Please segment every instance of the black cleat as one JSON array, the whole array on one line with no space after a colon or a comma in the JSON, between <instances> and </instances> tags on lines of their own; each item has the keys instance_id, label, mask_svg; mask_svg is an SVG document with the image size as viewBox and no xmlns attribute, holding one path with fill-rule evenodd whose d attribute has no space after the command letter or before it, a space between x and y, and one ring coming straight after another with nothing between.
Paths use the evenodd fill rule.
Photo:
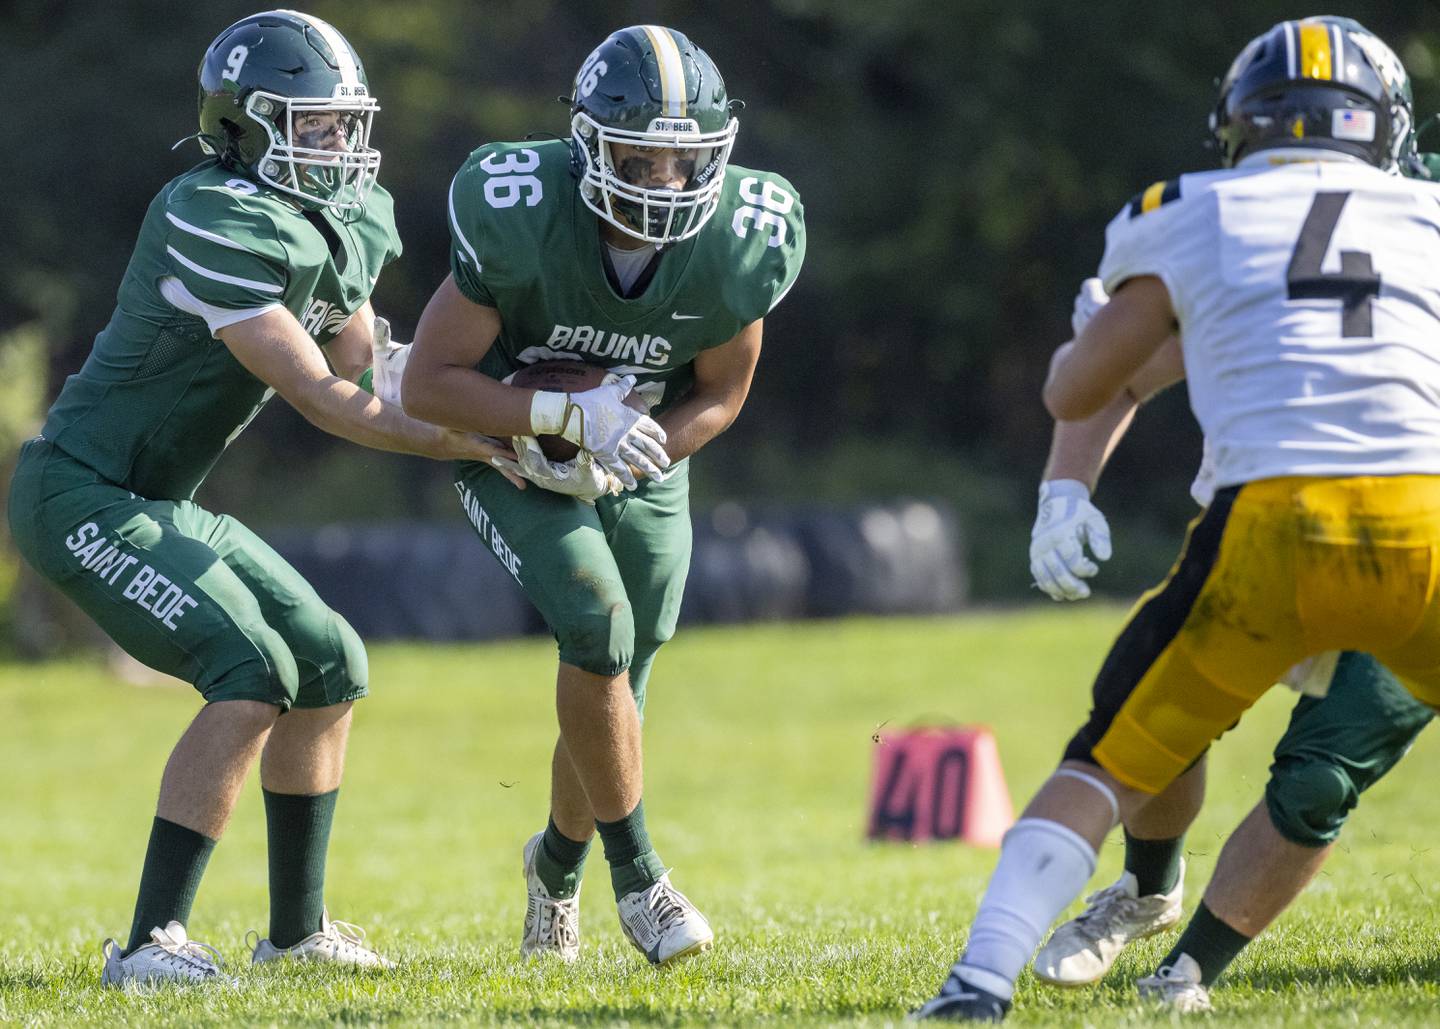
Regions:
<instances>
[{"instance_id":1,"label":"black cleat","mask_svg":"<svg viewBox=\"0 0 1440 1029\"><path fill-rule=\"evenodd\" d=\"M999 1023L1004 1019L1011 1006L1009 1001L964 982L953 971L938 995L913 1012L909 1016L911 1020L937 1020Z\"/></svg>"}]
</instances>

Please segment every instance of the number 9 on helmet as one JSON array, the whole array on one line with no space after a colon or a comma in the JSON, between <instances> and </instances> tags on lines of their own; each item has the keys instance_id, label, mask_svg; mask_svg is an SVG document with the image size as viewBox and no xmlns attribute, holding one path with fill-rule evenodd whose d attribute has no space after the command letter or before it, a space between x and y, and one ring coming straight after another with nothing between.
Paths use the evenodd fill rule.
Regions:
<instances>
[{"instance_id":1,"label":"number 9 on helmet","mask_svg":"<svg viewBox=\"0 0 1440 1029\"><path fill-rule=\"evenodd\" d=\"M348 41L332 26L318 18L297 11L277 10L249 16L228 27L210 44L199 66L199 140L202 150L253 179L297 198L304 208L360 209L377 176L381 153L369 145L372 118L379 105L370 95L363 65Z\"/></svg>"}]
</instances>

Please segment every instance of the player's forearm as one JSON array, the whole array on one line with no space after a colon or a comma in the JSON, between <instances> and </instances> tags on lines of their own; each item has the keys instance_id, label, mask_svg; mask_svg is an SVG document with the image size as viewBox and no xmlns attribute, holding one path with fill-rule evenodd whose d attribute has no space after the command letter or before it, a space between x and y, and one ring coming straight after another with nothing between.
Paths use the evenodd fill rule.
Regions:
<instances>
[{"instance_id":1,"label":"player's forearm","mask_svg":"<svg viewBox=\"0 0 1440 1029\"><path fill-rule=\"evenodd\" d=\"M1082 482L1093 492L1103 467L1130 425L1138 405L1128 394L1122 394L1089 418L1076 421L1056 421L1049 455L1042 480L1072 479Z\"/></svg>"},{"instance_id":2,"label":"player's forearm","mask_svg":"<svg viewBox=\"0 0 1440 1029\"><path fill-rule=\"evenodd\" d=\"M447 434L438 426L412 418L395 406L387 404L351 383L332 376L291 401L301 414L323 431L373 449L444 459L451 455L445 444Z\"/></svg>"},{"instance_id":3,"label":"player's forearm","mask_svg":"<svg viewBox=\"0 0 1440 1029\"><path fill-rule=\"evenodd\" d=\"M508 386L468 367L417 365L415 353L407 365L402 386L402 397L405 413L415 418L454 429L503 438L532 434L531 409L534 390Z\"/></svg>"},{"instance_id":4,"label":"player's forearm","mask_svg":"<svg viewBox=\"0 0 1440 1029\"><path fill-rule=\"evenodd\" d=\"M656 420L666 432L665 450L672 462L688 457L726 430L738 416L741 404L726 394L692 393Z\"/></svg>"},{"instance_id":5,"label":"player's forearm","mask_svg":"<svg viewBox=\"0 0 1440 1029\"><path fill-rule=\"evenodd\" d=\"M1126 281L1104 306L1090 319L1073 345L1060 349L1053 360L1043 392L1044 404L1056 420L1080 421L1091 417L1110 404L1174 334L1175 319L1166 286L1155 276L1140 276Z\"/></svg>"}]
</instances>

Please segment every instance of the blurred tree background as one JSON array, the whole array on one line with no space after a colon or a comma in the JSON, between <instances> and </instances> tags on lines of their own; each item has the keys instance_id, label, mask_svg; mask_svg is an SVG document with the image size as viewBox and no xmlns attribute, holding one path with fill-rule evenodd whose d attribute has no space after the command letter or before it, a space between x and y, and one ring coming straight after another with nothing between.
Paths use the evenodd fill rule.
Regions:
<instances>
[{"instance_id":1,"label":"blurred tree background","mask_svg":"<svg viewBox=\"0 0 1440 1029\"><path fill-rule=\"evenodd\" d=\"M674 25L709 50L745 107L734 161L785 173L807 204L809 264L789 298L767 322L766 350L751 400L737 425L701 456L694 481L698 510L727 497L757 504L904 496L941 498L965 517L976 597L996 600L1027 595L1026 542L1050 425L1037 395L1051 350L1067 336L1071 296L1100 259L1104 224L1129 197L1152 181L1214 166L1205 128L1217 78L1245 42L1277 20L1305 13L1278 2L983 3L972 0L729 0L723 3L562 3L551 0L316 0L306 8L334 23L359 49L383 110L375 125L384 182L395 195L406 255L380 279L375 304L407 339L429 294L447 272L446 185L467 153L488 140L568 133L564 95L581 60L609 30L641 21ZM195 144L171 145L195 130L195 64L222 27L256 9L254 2L9 0L0 13L0 96L5 97L0 274L0 472L106 320L144 208L162 184L201 158ZM324 436L277 402L249 429L204 488L201 501L241 515L258 527L406 517L457 518L445 467L364 451ZM1198 435L1180 390L1151 404L1110 469L1097 499L1115 523L1117 552L1101 588L1125 593L1160 575L1192 510L1185 486L1198 460ZM1411 71L1421 116L1440 107L1440 9L1391 0L1342 5L1396 48Z\"/></svg>"}]
</instances>

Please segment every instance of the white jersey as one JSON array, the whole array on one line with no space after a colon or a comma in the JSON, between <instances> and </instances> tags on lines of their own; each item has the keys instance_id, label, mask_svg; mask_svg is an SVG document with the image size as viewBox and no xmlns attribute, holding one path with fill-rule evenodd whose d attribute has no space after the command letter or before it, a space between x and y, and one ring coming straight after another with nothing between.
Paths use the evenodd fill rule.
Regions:
<instances>
[{"instance_id":1,"label":"white jersey","mask_svg":"<svg viewBox=\"0 0 1440 1029\"><path fill-rule=\"evenodd\" d=\"M1178 319L1191 403L1214 460L1213 489L1284 475L1341 476L1440 472L1440 186L1403 178L1345 158L1278 164L1275 154L1260 153L1231 170L1188 175L1147 189L1110 224L1099 276L1110 293L1132 276L1156 275L1165 283Z\"/></svg>"}]
</instances>

